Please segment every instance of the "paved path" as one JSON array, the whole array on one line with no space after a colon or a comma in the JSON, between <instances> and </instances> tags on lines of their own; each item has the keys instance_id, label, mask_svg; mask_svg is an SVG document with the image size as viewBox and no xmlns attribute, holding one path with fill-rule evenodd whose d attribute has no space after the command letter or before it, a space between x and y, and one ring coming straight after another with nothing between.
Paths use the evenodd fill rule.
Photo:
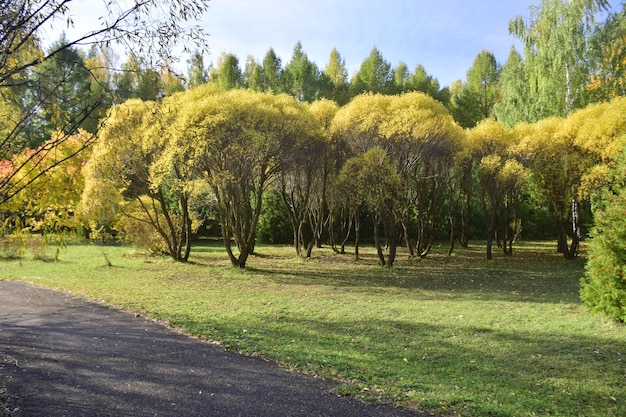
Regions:
<instances>
[{"instance_id":1,"label":"paved path","mask_svg":"<svg viewBox=\"0 0 626 417\"><path fill-rule=\"evenodd\" d=\"M221 348L175 332L157 323L53 291L18 282L0 281L0 383L5 382L7 391L20 409L19 416L29 417L172 416L341 416L425 416L411 411L388 406L367 404L333 394L334 384L284 370L270 362L229 352Z\"/></svg>"}]
</instances>

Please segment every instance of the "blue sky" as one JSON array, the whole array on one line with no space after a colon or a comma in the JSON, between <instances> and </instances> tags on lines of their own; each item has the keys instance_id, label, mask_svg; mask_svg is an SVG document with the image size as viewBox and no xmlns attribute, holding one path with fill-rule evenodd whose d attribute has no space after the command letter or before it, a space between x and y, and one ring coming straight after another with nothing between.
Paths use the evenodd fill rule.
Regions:
<instances>
[{"instance_id":1,"label":"blue sky","mask_svg":"<svg viewBox=\"0 0 626 417\"><path fill-rule=\"evenodd\" d=\"M221 52L233 53L238 56L243 68L247 56L252 55L260 62L272 46L285 65L290 59L296 42L301 41L305 52L322 70L327 64L331 50L335 47L345 60L350 77L357 70L375 45L394 67L401 61L406 63L411 71L420 64L443 85L449 85L457 79L464 79L476 56L483 48L492 52L500 63L504 63L515 40L508 32L508 21L516 15L530 16L529 6L537 4L539 0L319 0L211 0L210 8L201 24L208 31L211 54L206 60L216 62Z\"/></svg>"}]
</instances>

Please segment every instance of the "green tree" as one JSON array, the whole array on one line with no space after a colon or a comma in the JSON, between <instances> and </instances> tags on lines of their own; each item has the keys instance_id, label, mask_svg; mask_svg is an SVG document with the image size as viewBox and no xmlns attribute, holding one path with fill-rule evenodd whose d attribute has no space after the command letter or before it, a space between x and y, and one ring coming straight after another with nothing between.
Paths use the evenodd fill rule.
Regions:
<instances>
[{"instance_id":1,"label":"green tree","mask_svg":"<svg viewBox=\"0 0 626 417\"><path fill-rule=\"evenodd\" d=\"M467 72L466 81L461 88L453 103L453 113L458 123L465 127L470 128L476 126L479 122L492 116L494 107L499 98L499 81L500 69L494 55L487 51L483 50L477 56L474 61L473 65Z\"/></svg>"},{"instance_id":2,"label":"green tree","mask_svg":"<svg viewBox=\"0 0 626 417\"><path fill-rule=\"evenodd\" d=\"M530 91L529 84L526 74L525 64L522 57L516 49L512 47L508 58L502 69L500 77L500 99L494 106L493 112L496 119L510 127L514 126L519 122L530 122L532 118L531 113Z\"/></svg>"},{"instance_id":3,"label":"green tree","mask_svg":"<svg viewBox=\"0 0 626 417\"><path fill-rule=\"evenodd\" d=\"M447 88L441 89L438 80L426 72L425 68L421 65L417 65L413 73L409 77L407 81L407 90L412 91L421 92L432 97L446 105L449 103L450 97L449 91Z\"/></svg>"},{"instance_id":4,"label":"green tree","mask_svg":"<svg viewBox=\"0 0 626 417\"><path fill-rule=\"evenodd\" d=\"M393 80L394 86L393 93L398 94L409 90L409 85L410 73L407 66L404 62L401 62L392 70L393 74Z\"/></svg>"},{"instance_id":5,"label":"green tree","mask_svg":"<svg viewBox=\"0 0 626 417\"><path fill-rule=\"evenodd\" d=\"M380 51L374 46L369 56L362 63L359 70L354 76L350 84L350 90L352 97L365 92L380 93L384 94L393 92L393 73L391 69L391 65L384 59Z\"/></svg>"},{"instance_id":6,"label":"green tree","mask_svg":"<svg viewBox=\"0 0 626 417\"><path fill-rule=\"evenodd\" d=\"M243 74L240 68L238 59L234 54L228 53L222 53L218 60L217 67L212 72L210 76L212 82L216 84L219 90L227 90L241 88L243 85Z\"/></svg>"},{"instance_id":7,"label":"green tree","mask_svg":"<svg viewBox=\"0 0 626 417\"><path fill-rule=\"evenodd\" d=\"M298 42L294 48L291 60L285 67L284 74L284 79L285 91L295 97L300 101L312 102L319 98L320 90L320 81L321 73L315 63L309 60L308 56L303 50L301 42Z\"/></svg>"},{"instance_id":8,"label":"green tree","mask_svg":"<svg viewBox=\"0 0 626 417\"><path fill-rule=\"evenodd\" d=\"M209 70L205 67L203 55L199 51L195 51L187 61L187 78L186 87L190 89L203 84L207 83L209 79Z\"/></svg>"},{"instance_id":9,"label":"green tree","mask_svg":"<svg viewBox=\"0 0 626 417\"><path fill-rule=\"evenodd\" d=\"M595 65L592 69L590 82L588 87L593 100L600 101L626 95L626 50L625 46L626 38L626 4L623 4L620 12L610 14L602 24L598 25L591 38L591 43L593 54L593 61Z\"/></svg>"},{"instance_id":10,"label":"green tree","mask_svg":"<svg viewBox=\"0 0 626 417\"><path fill-rule=\"evenodd\" d=\"M33 148L40 145L51 136L58 126L68 126L72 121L79 120L81 115L85 113L85 109L96 107L96 103L91 101L90 86L92 79L84 60L84 54L75 47L64 48L68 41L64 33L51 47L49 51L60 50L58 54L38 66L34 75L39 83L39 88L36 93L30 90L34 95L28 95L27 108L32 108L35 103L40 103L40 113L33 114L27 122L33 126L29 133L29 146ZM80 123L78 127L84 127L87 118ZM63 80L62 84L58 85L59 80Z\"/></svg>"},{"instance_id":11,"label":"green tree","mask_svg":"<svg viewBox=\"0 0 626 417\"><path fill-rule=\"evenodd\" d=\"M245 67L244 72L244 77L246 86L252 90L261 92L265 90L265 84L263 67L251 56L248 56Z\"/></svg>"},{"instance_id":12,"label":"green tree","mask_svg":"<svg viewBox=\"0 0 626 417\"><path fill-rule=\"evenodd\" d=\"M623 174L626 170L626 160L623 150L617 159L617 165L612 172L613 186L605 190L595 209L595 224L589 249L585 277L581 281L581 298L585 304L593 310L599 312L612 319L621 322L626 322L626 217L623 212L626 205L626 178Z\"/></svg>"},{"instance_id":13,"label":"green tree","mask_svg":"<svg viewBox=\"0 0 626 417\"><path fill-rule=\"evenodd\" d=\"M588 103L587 86L589 82L591 55L590 39L597 12L605 10L608 6L608 0L543 0L539 6L531 8L531 17L527 20L520 16L513 18L509 24L509 32L524 43L524 58L530 91L529 101L531 105L530 117L528 121L533 122L551 116L565 117L575 109L583 107Z\"/></svg>"},{"instance_id":14,"label":"green tree","mask_svg":"<svg viewBox=\"0 0 626 417\"><path fill-rule=\"evenodd\" d=\"M265 86L263 91L277 94L283 92L283 74L282 61L275 52L273 48L270 48L264 58L262 63L265 82L264 83Z\"/></svg>"}]
</instances>

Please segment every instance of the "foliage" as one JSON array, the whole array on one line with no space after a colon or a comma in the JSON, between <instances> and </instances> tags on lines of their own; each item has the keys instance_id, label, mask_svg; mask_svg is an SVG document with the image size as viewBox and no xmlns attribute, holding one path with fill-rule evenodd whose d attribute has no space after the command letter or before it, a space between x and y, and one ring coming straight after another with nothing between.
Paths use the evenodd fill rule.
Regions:
<instances>
[{"instance_id":1,"label":"foliage","mask_svg":"<svg viewBox=\"0 0 626 417\"><path fill-rule=\"evenodd\" d=\"M101 139L96 146L86 171L87 180L81 203L81 215L94 231L100 231L116 227L119 216L129 217L123 222L126 235L151 249L165 247L174 260L187 261L191 245L191 234L197 226L189 209L192 190L187 183L186 160L176 158L167 151L170 122L174 118L177 96L173 96L172 102L160 104L133 99L112 108L105 127L100 133ZM155 239L140 224L147 224L160 236L161 242L152 244Z\"/></svg>"},{"instance_id":2,"label":"foliage","mask_svg":"<svg viewBox=\"0 0 626 417\"><path fill-rule=\"evenodd\" d=\"M4 161L30 143L37 145L53 131L63 133L54 136L55 140L36 150L31 162L55 147L61 146L83 127L88 127L87 120L100 115L100 106L109 104L111 91L91 86L101 82L98 71L91 72L90 67L76 50L78 45L99 46L105 49L113 45L120 45L128 51L140 51L155 68L172 58L172 48L184 40L197 45L203 44L202 31L198 28L184 28L183 22L199 19L208 4L205 0L181 1L146 0L121 7L117 2L105 2L105 13L100 18L101 26L71 39L63 39L46 52L41 49L42 31L50 25L58 29L58 23L72 25L72 2L60 0L39 0L35 1L2 2L1 14L0 63L0 112L16 111L11 118L5 119L0 126L0 160ZM16 187L13 181L2 181L0 185L0 205L6 203L28 187L28 182ZM38 142L29 136L39 116L47 121L46 134ZM26 169L26 165L14 166L14 173ZM46 171L40 169L40 175L46 175Z\"/></svg>"},{"instance_id":3,"label":"foliage","mask_svg":"<svg viewBox=\"0 0 626 417\"><path fill-rule=\"evenodd\" d=\"M521 191L529 177L527 169L507 155L509 149L514 145L515 137L510 130L503 125L493 120L487 119L470 131L468 135L470 149L474 156L479 180L479 196L481 213L484 219L487 230L487 248L486 255L488 260L492 260L492 246L495 240L504 240L503 248L505 252L510 254L512 243L517 232L518 223L517 210L521 197Z\"/></svg>"},{"instance_id":4,"label":"foliage","mask_svg":"<svg viewBox=\"0 0 626 417\"><path fill-rule=\"evenodd\" d=\"M604 192L595 212L595 224L589 249L589 260L586 267L586 276L581 282L581 300L594 311L600 312L611 319L626 323L626 210L626 159L622 150L618 159L618 164L612 174L613 178L613 186Z\"/></svg>"},{"instance_id":5,"label":"foliage","mask_svg":"<svg viewBox=\"0 0 626 417\"><path fill-rule=\"evenodd\" d=\"M368 58L363 61L359 70L352 79L350 86L351 94L355 96L365 92L388 94L393 91L393 75L391 70L391 66L384 58L379 50L374 46Z\"/></svg>"},{"instance_id":6,"label":"foliage","mask_svg":"<svg viewBox=\"0 0 626 417\"><path fill-rule=\"evenodd\" d=\"M217 64L217 68L211 71L209 76L212 82L216 84L219 90L227 90L239 88L243 87L243 74L240 68L238 58L233 54L222 53L219 58Z\"/></svg>"},{"instance_id":7,"label":"foliage","mask_svg":"<svg viewBox=\"0 0 626 417\"><path fill-rule=\"evenodd\" d=\"M511 127L515 126L518 122L531 120L530 111L532 104L530 101L530 86L525 76L526 71L525 67L525 63L522 57L516 49L512 46L509 56L500 73L500 98L495 104L493 108L493 114L497 120Z\"/></svg>"},{"instance_id":8,"label":"foliage","mask_svg":"<svg viewBox=\"0 0 626 417\"><path fill-rule=\"evenodd\" d=\"M291 233L292 226L290 222L289 215L285 207L283 199L276 190L268 190L263 199L263 203L258 223L256 237L259 243L264 244L290 244L293 240L293 233Z\"/></svg>"},{"instance_id":9,"label":"foliage","mask_svg":"<svg viewBox=\"0 0 626 417\"><path fill-rule=\"evenodd\" d=\"M592 71L591 78L588 87L594 100L602 101L626 95L626 84L624 83L626 67L626 50L625 46L626 36L626 5L622 3L622 10L616 13L609 14L604 23L595 28L591 41L592 50L596 64Z\"/></svg>"},{"instance_id":10,"label":"foliage","mask_svg":"<svg viewBox=\"0 0 626 417\"><path fill-rule=\"evenodd\" d=\"M207 89L199 88L181 96L185 103L180 106L180 116L176 119L172 129L175 133L169 146L172 152L185 156L178 160L192 167L196 177L203 180L211 190L221 223L223 241L232 264L244 268L247 260L254 251L257 227L262 205L264 191L282 170L284 160L298 155L304 139L314 135L317 125L306 106L285 95L276 96L245 90L233 90L224 93L206 94ZM233 253L230 240L235 240L239 254Z\"/></svg>"},{"instance_id":11,"label":"foliage","mask_svg":"<svg viewBox=\"0 0 626 417\"><path fill-rule=\"evenodd\" d=\"M531 8L531 18L526 21L520 16L513 18L509 24L509 32L524 43L524 54L525 70L520 76L525 76L530 89L528 118L521 121L534 122L550 116L565 117L575 109L583 107L588 103L587 86L590 74L592 70L589 66L591 53L590 40L594 22L594 15L598 12L606 9L609 2L605 0L543 0L539 6ZM512 92L508 86L507 93Z\"/></svg>"},{"instance_id":12,"label":"foliage","mask_svg":"<svg viewBox=\"0 0 626 417\"><path fill-rule=\"evenodd\" d=\"M467 80L461 87L459 91L452 100L452 112L455 118L460 125L467 128L475 127L479 122L488 118L492 117L495 104L498 102L500 93L499 89L500 68L493 54L483 49L476 57L472 66L467 72Z\"/></svg>"},{"instance_id":13,"label":"foliage","mask_svg":"<svg viewBox=\"0 0 626 417\"><path fill-rule=\"evenodd\" d=\"M57 242L61 248L68 237L81 232L81 225L76 216L76 208L80 198L84 182L83 169L89 152L81 152L82 158L76 156L77 152L85 148L85 144L92 141L92 135L80 129L77 134L66 139L59 145L56 138L64 134L58 132L37 149L25 151L14 155L11 161L7 161L0 171L0 181L9 181L12 188L23 189L4 205L0 217L4 223L0 230L6 257L22 257L26 248L36 256L45 260L49 258L47 251L51 243ZM32 232L39 234L35 238L29 237Z\"/></svg>"}]
</instances>

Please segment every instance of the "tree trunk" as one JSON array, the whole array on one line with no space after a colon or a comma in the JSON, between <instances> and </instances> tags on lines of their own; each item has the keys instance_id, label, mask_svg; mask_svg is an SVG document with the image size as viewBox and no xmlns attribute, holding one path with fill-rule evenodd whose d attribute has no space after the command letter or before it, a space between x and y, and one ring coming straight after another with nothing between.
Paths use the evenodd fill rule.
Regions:
<instances>
[{"instance_id":1,"label":"tree trunk","mask_svg":"<svg viewBox=\"0 0 626 417\"><path fill-rule=\"evenodd\" d=\"M493 228L488 228L487 246L486 253L486 257L488 261L492 260L493 256L492 255L492 250L494 238L494 233Z\"/></svg>"},{"instance_id":2,"label":"tree trunk","mask_svg":"<svg viewBox=\"0 0 626 417\"><path fill-rule=\"evenodd\" d=\"M231 241L231 235L228 231L224 225L221 226L222 232L222 239L230 261L233 266L239 266L239 262L237 258L234 254L232 250Z\"/></svg>"},{"instance_id":3,"label":"tree trunk","mask_svg":"<svg viewBox=\"0 0 626 417\"><path fill-rule=\"evenodd\" d=\"M379 228L379 223L380 223L378 218L377 215L374 221L374 235L375 245L380 265L385 266L386 264L385 257L380 243Z\"/></svg>"},{"instance_id":4,"label":"tree trunk","mask_svg":"<svg viewBox=\"0 0 626 417\"><path fill-rule=\"evenodd\" d=\"M450 214L449 217L450 232L449 239L449 248L448 255L451 256L454 251L455 247L455 238L454 227L455 229L454 219L452 214Z\"/></svg>"},{"instance_id":5,"label":"tree trunk","mask_svg":"<svg viewBox=\"0 0 626 417\"><path fill-rule=\"evenodd\" d=\"M359 249L360 241L359 243L360 235L360 222L359 213L357 212L354 219L355 223L355 260L359 261Z\"/></svg>"},{"instance_id":6,"label":"tree trunk","mask_svg":"<svg viewBox=\"0 0 626 417\"><path fill-rule=\"evenodd\" d=\"M415 250L410 240L410 236L409 235L407 226L405 221L402 221L401 225L402 225L405 241L406 246L409 251L409 256L414 258L415 254Z\"/></svg>"},{"instance_id":7,"label":"tree trunk","mask_svg":"<svg viewBox=\"0 0 626 417\"><path fill-rule=\"evenodd\" d=\"M388 259L386 265L388 267L392 267L394 263L397 254L398 238L399 238L397 230L398 230L397 226L392 220L388 226L390 230L389 231L389 250Z\"/></svg>"},{"instance_id":8,"label":"tree trunk","mask_svg":"<svg viewBox=\"0 0 626 417\"><path fill-rule=\"evenodd\" d=\"M180 201L183 218L182 244L185 249L181 260L184 262L188 261L190 255L191 247L192 222L189 213L189 205L187 196L181 196L181 201Z\"/></svg>"}]
</instances>

